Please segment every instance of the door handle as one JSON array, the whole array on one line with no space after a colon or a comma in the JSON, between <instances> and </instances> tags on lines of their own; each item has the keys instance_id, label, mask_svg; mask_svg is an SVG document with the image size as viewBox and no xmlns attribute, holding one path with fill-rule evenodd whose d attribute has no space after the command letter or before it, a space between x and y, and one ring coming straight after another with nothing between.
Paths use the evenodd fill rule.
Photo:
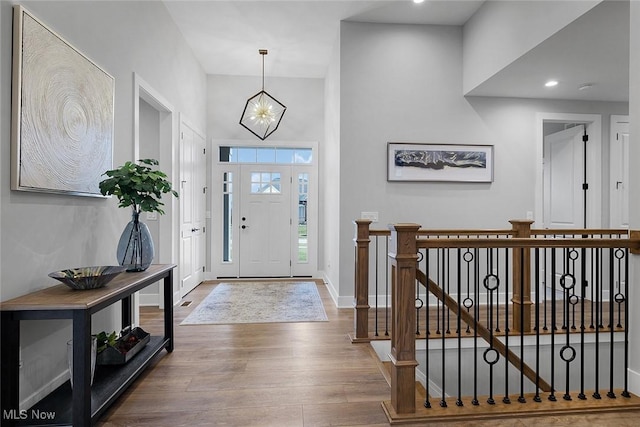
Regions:
<instances>
[{"instance_id":1,"label":"door handle","mask_svg":"<svg viewBox=\"0 0 640 427\"><path fill-rule=\"evenodd\" d=\"M192 230L190 231L195 232L201 230L198 228L192 228Z\"/></svg>"},{"instance_id":2,"label":"door handle","mask_svg":"<svg viewBox=\"0 0 640 427\"><path fill-rule=\"evenodd\" d=\"M248 228L248 226L244 225L242 225L241 228L244 229Z\"/></svg>"},{"instance_id":3,"label":"door handle","mask_svg":"<svg viewBox=\"0 0 640 427\"><path fill-rule=\"evenodd\" d=\"M617 181L616 184L616 189L619 189L621 184L623 184L623 182L619 181Z\"/></svg>"}]
</instances>

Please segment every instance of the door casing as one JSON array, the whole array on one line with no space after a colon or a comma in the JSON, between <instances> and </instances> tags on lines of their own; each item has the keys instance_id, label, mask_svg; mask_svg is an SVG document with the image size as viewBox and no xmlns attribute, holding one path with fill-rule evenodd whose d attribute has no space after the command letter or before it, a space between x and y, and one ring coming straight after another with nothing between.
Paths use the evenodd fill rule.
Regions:
<instances>
[{"instance_id":1,"label":"door casing","mask_svg":"<svg viewBox=\"0 0 640 427\"><path fill-rule=\"evenodd\" d=\"M223 229L222 222L224 206L222 202L223 192L223 173L228 172L238 178L240 174L240 164L220 162L220 146L249 147L255 147L257 143L253 140L215 140L211 141L212 152L211 157L213 166L211 170L211 187L209 205L211 219L209 236L211 240L210 257L211 272L206 275L205 279L240 277L237 260L238 256L237 248L233 248L233 259L229 262L224 262L222 246L223 238ZM308 171L310 176L308 216L308 233L309 245L307 262L297 264L292 260L291 276L296 277L311 277L317 275L318 231L319 224L318 159L317 141L276 141L268 144L268 146L290 148L311 148L313 155L313 160L311 164L305 165L294 164L292 168L294 179L300 171ZM240 220L239 209L234 209L232 215L234 242L238 236Z\"/></svg>"},{"instance_id":2,"label":"door casing","mask_svg":"<svg viewBox=\"0 0 640 427\"><path fill-rule=\"evenodd\" d=\"M205 241L206 173L206 161L205 138L181 113L180 118L180 207L180 263L181 267L180 278L180 293L181 299L203 281L206 255Z\"/></svg>"}]
</instances>

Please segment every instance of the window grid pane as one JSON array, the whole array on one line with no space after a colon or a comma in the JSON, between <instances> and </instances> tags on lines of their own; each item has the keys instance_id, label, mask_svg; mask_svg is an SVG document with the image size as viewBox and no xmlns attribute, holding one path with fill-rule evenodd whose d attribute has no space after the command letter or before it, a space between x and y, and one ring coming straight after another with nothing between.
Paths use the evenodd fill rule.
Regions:
<instances>
[{"instance_id":1,"label":"window grid pane","mask_svg":"<svg viewBox=\"0 0 640 427\"><path fill-rule=\"evenodd\" d=\"M233 199L232 190L233 174L232 172L225 172L223 175L223 232L222 246L223 262L232 262L233 238L232 213Z\"/></svg>"},{"instance_id":2,"label":"window grid pane","mask_svg":"<svg viewBox=\"0 0 640 427\"><path fill-rule=\"evenodd\" d=\"M313 159L312 149L308 148L293 148L271 147L242 147L220 146L220 162L227 163L257 163L280 164L311 164Z\"/></svg>"},{"instance_id":3,"label":"window grid pane","mask_svg":"<svg viewBox=\"0 0 640 427\"><path fill-rule=\"evenodd\" d=\"M298 262L303 263L308 262L308 243L307 220L307 203L308 197L309 173L298 173L298 197L299 201L298 206L298 239L297 244Z\"/></svg>"},{"instance_id":4,"label":"window grid pane","mask_svg":"<svg viewBox=\"0 0 640 427\"><path fill-rule=\"evenodd\" d=\"M279 194L281 191L280 172L251 172L251 194Z\"/></svg>"}]
</instances>

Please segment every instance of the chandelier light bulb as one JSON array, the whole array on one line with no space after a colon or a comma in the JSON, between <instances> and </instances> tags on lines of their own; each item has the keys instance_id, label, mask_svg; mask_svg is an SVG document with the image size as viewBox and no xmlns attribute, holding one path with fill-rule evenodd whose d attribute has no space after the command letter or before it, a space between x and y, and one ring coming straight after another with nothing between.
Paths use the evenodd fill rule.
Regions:
<instances>
[{"instance_id":1,"label":"chandelier light bulb","mask_svg":"<svg viewBox=\"0 0 640 427\"><path fill-rule=\"evenodd\" d=\"M261 95L258 100L254 101L252 107L252 113L249 120L255 121L258 125L263 126L267 126L274 122L276 118L276 115L271 104Z\"/></svg>"}]
</instances>

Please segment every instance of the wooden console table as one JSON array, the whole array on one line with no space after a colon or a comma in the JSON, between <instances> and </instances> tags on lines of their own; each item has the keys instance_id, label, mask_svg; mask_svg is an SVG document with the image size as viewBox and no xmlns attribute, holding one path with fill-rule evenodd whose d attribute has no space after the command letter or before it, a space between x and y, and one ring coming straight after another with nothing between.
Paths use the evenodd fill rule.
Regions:
<instances>
[{"instance_id":1,"label":"wooden console table","mask_svg":"<svg viewBox=\"0 0 640 427\"><path fill-rule=\"evenodd\" d=\"M0 303L1 318L0 369L2 379L0 387L1 425L62 424L85 427L95 423L103 412L138 376L150 362L152 358L164 348L169 352L173 352L173 269L177 266L169 265L152 265L144 272L123 272L102 288L91 290L73 290L63 284L57 285ZM72 319L73 335L73 390L68 381L29 410L19 411L19 374L20 320L43 320L47 319ZM132 294L160 280L164 282L164 337L152 336L146 347L126 364L121 366L97 366L92 387L90 381L90 367L91 323L93 314L119 301L122 305L122 327L131 326Z\"/></svg>"}]
</instances>

